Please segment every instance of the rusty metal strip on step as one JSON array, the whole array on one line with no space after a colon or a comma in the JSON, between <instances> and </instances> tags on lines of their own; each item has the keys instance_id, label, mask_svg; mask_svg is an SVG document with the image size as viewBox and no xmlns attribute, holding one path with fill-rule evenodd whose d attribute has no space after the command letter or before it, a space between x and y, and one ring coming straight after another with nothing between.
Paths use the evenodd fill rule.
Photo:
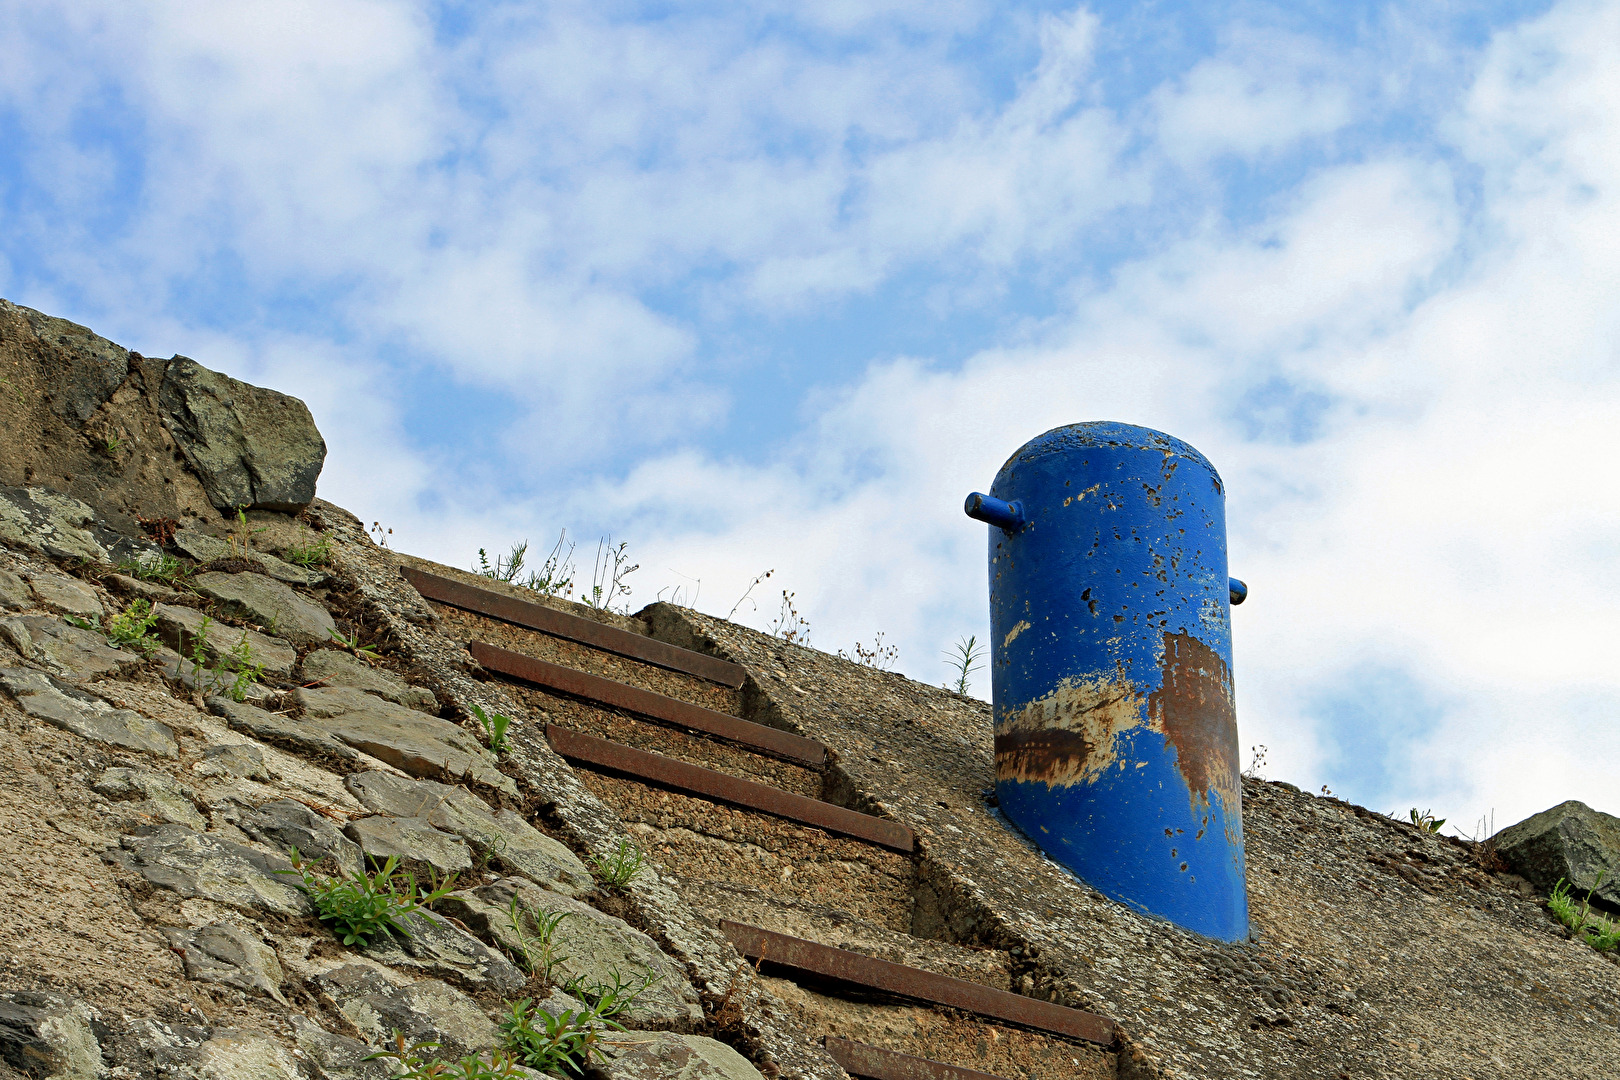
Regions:
<instances>
[{"instance_id":1,"label":"rusty metal strip on step","mask_svg":"<svg viewBox=\"0 0 1620 1080\"><path fill-rule=\"evenodd\" d=\"M828 1035L824 1041L825 1047L837 1064L852 1076L868 1080L1006 1080L1004 1078L974 1070L886 1050L866 1044Z\"/></svg>"},{"instance_id":2,"label":"rusty metal strip on step","mask_svg":"<svg viewBox=\"0 0 1620 1080\"><path fill-rule=\"evenodd\" d=\"M735 689L743 685L745 671L740 665L535 603L521 600L429 573L408 566L402 568L406 579L424 598L460 608L686 674L692 675Z\"/></svg>"},{"instance_id":3,"label":"rusty metal strip on step","mask_svg":"<svg viewBox=\"0 0 1620 1080\"><path fill-rule=\"evenodd\" d=\"M740 953L752 959L762 959L794 969L969 1012L1026 1027L1109 1046L1116 1041L1115 1023L1102 1016L887 961L725 919L719 927Z\"/></svg>"},{"instance_id":4,"label":"rusty metal strip on step","mask_svg":"<svg viewBox=\"0 0 1620 1080\"><path fill-rule=\"evenodd\" d=\"M826 749L821 743L780 729L762 725L613 680L558 665L483 642L474 642L469 647L471 654L484 668L547 688L632 712L660 721L712 735L809 766L820 767L826 762Z\"/></svg>"},{"instance_id":5,"label":"rusty metal strip on step","mask_svg":"<svg viewBox=\"0 0 1620 1080\"><path fill-rule=\"evenodd\" d=\"M667 757L549 724L545 730L552 747L563 757L705 797L759 811L908 854L915 848L912 830L897 823Z\"/></svg>"}]
</instances>

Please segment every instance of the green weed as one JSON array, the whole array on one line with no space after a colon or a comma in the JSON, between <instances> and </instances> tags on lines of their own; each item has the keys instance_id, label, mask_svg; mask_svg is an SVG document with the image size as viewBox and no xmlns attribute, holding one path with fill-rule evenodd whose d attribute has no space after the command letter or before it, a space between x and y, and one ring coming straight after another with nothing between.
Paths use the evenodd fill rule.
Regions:
<instances>
[{"instance_id":1,"label":"green weed","mask_svg":"<svg viewBox=\"0 0 1620 1080\"><path fill-rule=\"evenodd\" d=\"M595 1013L604 1019L614 1017L628 1010L636 998L658 980L658 976L650 970L638 981L626 980L616 968L609 968L610 983L598 982L586 983L580 977L570 980L563 987L564 991L592 1005Z\"/></svg>"},{"instance_id":2,"label":"green weed","mask_svg":"<svg viewBox=\"0 0 1620 1080\"><path fill-rule=\"evenodd\" d=\"M409 936L409 931L398 920L414 913L438 925L432 917L422 912L454 889L455 876L431 889L420 889L414 874L397 871L399 858L393 855L374 874L360 873L352 876L341 868L335 878L315 873L294 847L289 851L293 869L274 871L280 874L295 874L301 879L296 886L308 897L316 909L319 920L331 927L345 945L365 945L380 934Z\"/></svg>"},{"instance_id":3,"label":"green weed","mask_svg":"<svg viewBox=\"0 0 1620 1080\"><path fill-rule=\"evenodd\" d=\"M478 549L478 565L472 569L483 576L515 585L548 596L566 596L573 589L575 568L571 559L576 546L566 538L566 530L562 530L556 543L538 571L530 571L526 577L519 576L524 569L528 540L513 544L507 557L496 556L492 566L485 548Z\"/></svg>"},{"instance_id":4,"label":"green weed","mask_svg":"<svg viewBox=\"0 0 1620 1080\"><path fill-rule=\"evenodd\" d=\"M593 564L593 583L589 593L580 593L580 600L599 611L615 611L620 597L630 595L631 589L623 580L639 569L639 564L630 564L626 551L628 545L626 541L614 546L610 535L600 539L597 556Z\"/></svg>"},{"instance_id":5,"label":"green weed","mask_svg":"<svg viewBox=\"0 0 1620 1080\"><path fill-rule=\"evenodd\" d=\"M1605 917L1592 915L1590 901L1593 893L1606 877L1606 871L1601 873L1581 904L1577 906L1571 895L1571 884L1562 878L1554 885L1546 905L1556 919L1578 937L1599 951L1610 952L1620 948L1620 925Z\"/></svg>"},{"instance_id":6,"label":"green weed","mask_svg":"<svg viewBox=\"0 0 1620 1080\"><path fill-rule=\"evenodd\" d=\"M332 642L359 658L373 664L381 660L380 654L373 647L360 644L358 630L346 636L335 629L331 629L328 634Z\"/></svg>"},{"instance_id":7,"label":"green weed","mask_svg":"<svg viewBox=\"0 0 1620 1080\"><path fill-rule=\"evenodd\" d=\"M511 1054L523 1065L546 1072L582 1076L587 1065L599 1055L603 1029L624 1030L622 1026L600 1014L597 1008L581 1010L565 1010L555 1016L539 1009L527 997L509 1005L509 1014L501 1023L502 1049Z\"/></svg>"},{"instance_id":8,"label":"green weed","mask_svg":"<svg viewBox=\"0 0 1620 1080\"><path fill-rule=\"evenodd\" d=\"M105 437L92 440L92 445L97 452L110 459L115 458L123 445L120 439L115 435L110 435Z\"/></svg>"},{"instance_id":9,"label":"green weed","mask_svg":"<svg viewBox=\"0 0 1620 1080\"><path fill-rule=\"evenodd\" d=\"M283 550L282 557L288 563L308 569L317 566L324 566L330 564L332 557L332 543L330 535L314 534L314 539L305 543L294 545Z\"/></svg>"},{"instance_id":10,"label":"green weed","mask_svg":"<svg viewBox=\"0 0 1620 1080\"><path fill-rule=\"evenodd\" d=\"M591 866L603 883L611 888L624 889L643 871L645 863L645 853L630 840L621 840L614 854L604 859L593 855L589 859Z\"/></svg>"},{"instance_id":11,"label":"green weed","mask_svg":"<svg viewBox=\"0 0 1620 1080\"><path fill-rule=\"evenodd\" d=\"M139 652L148 659L162 647L162 643L150 631L158 618L151 603L140 598L131 601L123 612L114 616L105 629L108 638L115 646Z\"/></svg>"},{"instance_id":12,"label":"green weed","mask_svg":"<svg viewBox=\"0 0 1620 1080\"><path fill-rule=\"evenodd\" d=\"M1419 811L1415 806L1409 812L1409 816L1411 823L1430 833L1437 833L1444 824L1446 819L1436 819L1430 810Z\"/></svg>"},{"instance_id":13,"label":"green weed","mask_svg":"<svg viewBox=\"0 0 1620 1080\"><path fill-rule=\"evenodd\" d=\"M127 558L120 561L115 569L144 581L156 581L170 588L177 588L192 571L188 566L179 559L163 553L154 553L146 557L133 559Z\"/></svg>"},{"instance_id":14,"label":"green weed","mask_svg":"<svg viewBox=\"0 0 1620 1080\"><path fill-rule=\"evenodd\" d=\"M552 983L556 967L569 958L556 952L553 941L557 928L570 913L566 912L549 913L528 907L514 897L509 908L510 924L518 940L521 953L520 962L529 974L541 976L547 983ZM525 916L535 932L532 937L524 927Z\"/></svg>"},{"instance_id":15,"label":"green weed","mask_svg":"<svg viewBox=\"0 0 1620 1080\"><path fill-rule=\"evenodd\" d=\"M511 718L499 713L488 716L478 704L469 704L469 708L485 731L488 748L494 753L499 754L507 752L511 749L505 733L511 723Z\"/></svg>"},{"instance_id":16,"label":"green weed","mask_svg":"<svg viewBox=\"0 0 1620 1080\"><path fill-rule=\"evenodd\" d=\"M960 695L966 695L970 687L969 678L973 672L980 670L985 648L977 642L976 635L970 635L958 641L947 655L947 664L954 672L954 678L946 682L945 687Z\"/></svg>"},{"instance_id":17,"label":"green weed","mask_svg":"<svg viewBox=\"0 0 1620 1080\"><path fill-rule=\"evenodd\" d=\"M467 1055L451 1063L439 1058L426 1059L425 1055L441 1047L438 1042L424 1041L407 1046L403 1034L396 1028L393 1033L396 1048L369 1055L362 1060L368 1061L393 1059L395 1066L394 1080L514 1080L527 1075L508 1054L500 1050L491 1051L488 1056Z\"/></svg>"}]
</instances>

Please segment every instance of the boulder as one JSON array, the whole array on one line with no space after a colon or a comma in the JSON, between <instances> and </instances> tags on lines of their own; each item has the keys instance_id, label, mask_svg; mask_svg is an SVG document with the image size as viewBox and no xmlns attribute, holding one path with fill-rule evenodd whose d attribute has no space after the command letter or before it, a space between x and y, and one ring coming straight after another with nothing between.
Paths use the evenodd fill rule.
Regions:
<instances>
[{"instance_id":1,"label":"boulder","mask_svg":"<svg viewBox=\"0 0 1620 1080\"><path fill-rule=\"evenodd\" d=\"M522 879L506 878L484 886L451 894L439 903L438 908L518 957L525 955L525 939L531 951L539 937L534 914L562 915L550 936L553 981L577 984L589 999L593 986L610 986L616 981L633 985L650 976L649 982L620 1019L637 1027L690 1029L704 1018L697 994L678 965L668 958L651 938L622 920L579 901L537 887ZM523 937L511 923L514 900L521 914Z\"/></svg>"},{"instance_id":2,"label":"boulder","mask_svg":"<svg viewBox=\"0 0 1620 1080\"><path fill-rule=\"evenodd\" d=\"M111 799L141 799L130 807L132 811L198 831L206 829L207 820L196 808L192 793L166 774L143 769L116 767L105 770L91 785L93 790Z\"/></svg>"},{"instance_id":3,"label":"boulder","mask_svg":"<svg viewBox=\"0 0 1620 1080\"><path fill-rule=\"evenodd\" d=\"M358 760L361 754L332 737L319 727L243 702L239 703L227 697L217 695L206 698L209 711L226 719L231 728L269 743L287 747L318 757L328 757L347 762Z\"/></svg>"},{"instance_id":4,"label":"boulder","mask_svg":"<svg viewBox=\"0 0 1620 1080\"><path fill-rule=\"evenodd\" d=\"M203 652L211 660L216 661L246 639L252 662L261 665L266 673L278 676L289 676L298 659L296 650L284 642L252 630L234 627L210 620L205 630L204 625L205 615L194 608L160 604L153 610L157 617L153 628L157 636L180 654L188 658L192 656L197 635L203 634Z\"/></svg>"},{"instance_id":5,"label":"boulder","mask_svg":"<svg viewBox=\"0 0 1620 1080\"><path fill-rule=\"evenodd\" d=\"M595 886L586 866L563 844L535 828L512 810L493 811L480 797L465 788L420 780L412 780L375 770L351 774L344 783L360 802L379 814L392 814L403 818L424 817L437 828L459 836L483 852L492 852L496 863L547 888L572 897L588 892Z\"/></svg>"},{"instance_id":6,"label":"boulder","mask_svg":"<svg viewBox=\"0 0 1620 1080\"><path fill-rule=\"evenodd\" d=\"M425 864L444 875L466 872L472 868L472 858L467 846L459 837L437 829L425 818L376 815L350 822L344 829L345 835L362 849L375 866L381 864L391 857Z\"/></svg>"},{"instance_id":7,"label":"boulder","mask_svg":"<svg viewBox=\"0 0 1620 1080\"><path fill-rule=\"evenodd\" d=\"M66 575L37 572L29 575L29 583L35 596L41 603L74 616L91 619L98 619L105 615L105 609L94 589L82 582Z\"/></svg>"},{"instance_id":8,"label":"boulder","mask_svg":"<svg viewBox=\"0 0 1620 1080\"><path fill-rule=\"evenodd\" d=\"M259 624L276 636L298 644L315 644L329 641L336 628L331 615L321 606L299 595L286 585L261 574L249 572L231 574L214 571L199 575L190 583L197 592L218 602L225 613Z\"/></svg>"},{"instance_id":9,"label":"boulder","mask_svg":"<svg viewBox=\"0 0 1620 1080\"><path fill-rule=\"evenodd\" d=\"M7 570L0 570L0 610L18 611L24 609L32 605L31 591L21 578Z\"/></svg>"},{"instance_id":10,"label":"boulder","mask_svg":"<svg viewBox=\"0 0 1620 1080\"><path fill-rule=\"evenodd\" d=\"M416 777L480 782L517 796L515 782L497 769L495 759L468 731L453 723L429 716L351 688L308 688L296 691L296 699L305 711L303 722L348 745Z\"/></svg>"},{"instance_id":11,"label":"boulder","mask_svg":"<svg viewBox=\"0 0 1620 1080\"><path fill-rule=\"evenodd\" d=\"M438 979L422 979L398 986L374 967L350 963L315 977L312 982L327 995L369 1043L391 1045L393 1030L399 1030L410 1044L428 1040L441 1044L434 1056L452 1060L494 1047L498 1030L473 999Z\"/></svg>"},{"instance_id":12,"label":"boulder","mask_svg":"<svg viewBox=\"0 0 1620 1080\"><path fill-rule=\"evenodd\" d=\"M203 751L201 760L193 765L193 771L201 775L248 779L264 782L272 780L261 748L255 744L238 743L211 747Z\"/></svg>"},{"instance_id":13,"label":"boulder","mask_svg":"<svg viewBox=\"0 0 1620 1080\"><path fill-rule=\"evenodd\" d=\"M95 1080L104 1075L101 1050L92 1026L98 1015L82 1001L46 992L0 992L0 1060L26 1076L67 1080Z\"/></svg>"},{"instance_id":14,"label":"boulder","mask_svg":"<svg viewBox=\"0 0 1620 1080\"><path fill-rule=\"evenodd\" d=\"M326 686L359 689L400 705L434 715L439 708L437 700L431 691L410 685L393 673L372 666L351 654L339 649L317 649L306 654L303 661L300 681L306 685L317 683Z\"/></svg>"},{"instance_id":15,"label":"boulder","mask_svg":"<svg viewBox=\"0 0 1620 1080\"><path fill-rule=\"evenodd\" d=\"M329 858L349 874L359 874L365 867L360 847L344 836L335 823L304 804L291 799L281 799L263 804L244 814L236 821L237 827L254 840L279 851L297 849L301 857L312 861Z\"/></svg>"},{"instance_id":16,"label":"boulder","mask_svg":"<svg viewBox=\"0 0 1620 1080\"><path fill-rule=\"evenodd\" d=\"M256 387L211 370L184 356L169 360L157 396L166 427L198 476L213 506L228 512L242 507L295 512L312 502L327 449L307 407L298 399L270 390Z\"/></svg>"},{"instance_id":17,"label":"boulder","mask_svg":"<svg viewBox=\"0 0 1620 1080\"><path fill-rule=\"evenodd\" d=\"M101 633L71 624L54 615L21 615L0 619L0 632L24 658L38 664L57 677L74 682L93 680L144 663L144 658L138 653L113 647Z\"/></svg>"},{"instance_id":18,"label":"boulder","mask_svg":"<svg viewBox=\"0 0 1620 1080\"><path fill-rule=\"evenodd\" d=\"M1620 912L1620 818L1594 810L1580 801L1569 800L1498 832L1493 839L1494 847L1513 870L1546 893L1561 879L1567 880L1579 900L1591 889L1593 905Z\"/></svg>"},{"instance_id":19,"label":"boulder","mask_svg":"<svg viewBox=\"0 0 1620 1080\"><path fill-rule=\"evenodd\" d=\"M88 526L96 520L91 507L77 499L41 488L20 488L0 486L0 540L60 559L81 558L96 562L108 562L108 553Z\"/></svg>"},{"instance_id":20,"label":"boulder","mask_svg":"<svg viewBox=\"0 0 1620 1080\"><path fill-rule=\"evenodd\" d=\"M725 1044L704 1036L672 1033L634 1031L616 1035L602 1044L604 1061L595 1066L592 1080L763 1080L762 1076L747 1059Z\"/></svg>"},{"instance_id":21,"label":"boulder","mask_svg":"<svg viewBox=\"0 0 1620 1080\"><path fill-rule=\"evenodd\" d=\"M179 748L173 732L167 725L146 718L132 711L113 708L102 701L42 673L26 669L0 669L0 686L13 696L25 713L90 740L166 757L177 757Z\"/></svg>"},{"instance_id":22,"label":"boulder","mask_svg":"<svg viewBox=\"0 0 1620 1080\"><path fill-rule=\"evenodd\" d=\"M195 529L182 529L176 533L173 539L174 546L186 554L204 564L233 557L244 557L260 563L268 576L288 584L306 587L317 585L326 579L326 575L290 564L272 554L252 549L233 548L230 542Z\"/></svg>"},{"instance_id":23,"label":"boulder","mask_svg":"<svg viewBox=\"0 0 1620 1080\"><path fill-rule=\"evenodd\" d=\"M304 1080L307 1075L293 1051L267 1036L225 1029L215 1029L211 1037L197 1049L194 1074L205 1080ZM174 1074L186 1075L175 1069Z\"/></svg>"},{"instance_id":24,"label":"boulder","mask_svg":"<svg viewBox=\"0 0 1620 1080\"><path fill-rule=\"evenodd\" d=\"M170 824L138 829L121 838L121 849L110 849L104 857L143 876L154 885L167 888L186 898L199 897L239 907L292 916L307 914L313 909L301 891L294 886L297 877L276 873L292 869L288 861L212 835L197 833L182 826Z\"/></svg>"},{"instance_id":25,"label":"boulder","mask_svg":"<svg viewBox=\"0 0 1620 1080\"><path fill-rule=\"evenodd\" d=\"M289 1015L298 1047L318 1071L323 1080L389 1080L397 1074L390 1062L380 1060L366 1060L376 1049L360 1041L328 1032L296 1011Z\"/></svg>"},{"instance_id":26,"label":"boulder","mask_svg":"<svg viewBox=\"0 0 1620 1080\"><path fill-rule=\"evenodd\" d=\"M474 993L489 991L510 996L527 984L526 976L502 954L437 915L415 913L398 920L407 930L408 936L381 934L362 949L367 957L392 967L416 970L426 975L449 980Z\"/></svg>"},{"instance_id":27,"label":"boulder","mask_svg":"<svg viewBox=\"0 0 1620 1080\"><path fill-rule=\"evenodd\" d=\"M216 922L196 929L166 928L163 932L170 946L182 959L187 977L196 981L216 983L267 996L284 1005L288 1003L280 990L285 976L274 949L255 933L234 923Z\"/></svg>"}]
</instances>

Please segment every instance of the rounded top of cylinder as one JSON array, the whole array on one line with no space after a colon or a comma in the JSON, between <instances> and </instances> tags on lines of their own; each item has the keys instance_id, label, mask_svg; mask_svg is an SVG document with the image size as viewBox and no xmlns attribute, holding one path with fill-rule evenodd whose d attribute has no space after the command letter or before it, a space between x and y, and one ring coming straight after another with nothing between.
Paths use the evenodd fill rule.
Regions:
<instances>
[{"instance_id":1,"label":"rounded top of cylinder","mask_svg":"<svg viewBox=\"0 0 1620 1080\"><path fill-rule=\"evenodd\" d=\"M1114 421L1088 421L1056 427L1030 440L1011 455L998 472L998 479L1016 466L1054 454L1089 448L1111 448L1157 452L1182 458L1207 470L1220 489L1225 490L1217 470L1198 450L1185 441L1155 429Z\"/></svg>"}]
</instances>

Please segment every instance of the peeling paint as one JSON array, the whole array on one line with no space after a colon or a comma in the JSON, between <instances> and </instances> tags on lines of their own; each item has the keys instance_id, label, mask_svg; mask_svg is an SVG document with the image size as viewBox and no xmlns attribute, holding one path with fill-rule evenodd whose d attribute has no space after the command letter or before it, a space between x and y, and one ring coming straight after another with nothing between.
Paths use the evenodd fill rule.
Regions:
<instances>
[{"instance_id":1,"label":"peeling paint","mask_svg":"<svg viewBox=\"0 0 1620 1080\"><path fill-rule=\"evenodd\" d=\"M1003 648L1009 646L1023 631L1031 628L1031 624L1026 620L1021 620L1008 632L1003 641Z\"/></svg>"}]
</instances>

